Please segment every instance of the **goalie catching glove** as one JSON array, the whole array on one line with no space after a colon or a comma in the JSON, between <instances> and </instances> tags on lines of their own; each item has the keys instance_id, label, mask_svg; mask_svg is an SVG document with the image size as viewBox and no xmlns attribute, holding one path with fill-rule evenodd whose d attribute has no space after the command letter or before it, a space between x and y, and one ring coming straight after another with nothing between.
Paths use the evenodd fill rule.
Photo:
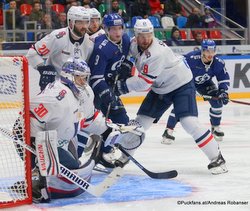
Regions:
<instances>
[{"instance_id":1,"label":"goalie catching glove","mask_svg":"<svg viewBox=\"0 0 250 211\"><path fill-rule=\"evenodd\" d=\"M110 133L105 142L105 147L108 146L113 146L117 144L118 144L126 150L132 150L137 148L141 145L145 138L145 132L142 126L135 120L130 120L127 126L123 125L115 124L111 123L107 123L107 126L114 129L114 131Z\"/></svg>"}]
</instances>

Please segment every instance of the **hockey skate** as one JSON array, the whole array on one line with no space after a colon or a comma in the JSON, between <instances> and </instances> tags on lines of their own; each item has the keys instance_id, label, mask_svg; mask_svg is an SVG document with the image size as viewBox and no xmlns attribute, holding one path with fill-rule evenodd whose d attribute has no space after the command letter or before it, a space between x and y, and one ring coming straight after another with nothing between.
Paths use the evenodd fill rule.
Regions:
<instances>
[{"instance_id":1,"label":"hockey skate","mask_svg":"<svg viewBox=\"0 0 250 211\"><path fill-rule=\"evenodd\" d=\"M221 154L220 152L218 156L216 159L212 160L208 166L208 170L213 174L215 175L224 173L228 172L227 168L225 164L226 163L222 155Z\"/></svg>"},{"instance_id":2,"label":"hockey skate","mask_svg":"<svg viewBox=\"0 0 250 211\"><path fill-rule=\"evenodd\" d=\"M47 186L46 177L41 176L38 168L36 166L32 171L32 201L35 203L46 203L50 202L51 199L50 194L48 191Z\"/></svg>"},{"instance_id":3,"label":"hockey skate","mask_svg":"<svg viewBox=\"0 0 250 211\"><path fill-rule=\"evenodd\" d=\"M162 139L161 143L164 144L170 145L170 144L174 143L175 137L171 134L173 134L173 130L168 128L166 128L162 136Z\"/></svg>"},{"instance_id":4,"label":"hockey skate","mask_svg":"<svg viewBox=\"0 0 250 211\"><path fill-rule=\"evenodd\" d=\"M221 131L219 126L212 126L212 133L216 141L222 141L224 136L224 132Z\"/></svg>"}]
</instances>

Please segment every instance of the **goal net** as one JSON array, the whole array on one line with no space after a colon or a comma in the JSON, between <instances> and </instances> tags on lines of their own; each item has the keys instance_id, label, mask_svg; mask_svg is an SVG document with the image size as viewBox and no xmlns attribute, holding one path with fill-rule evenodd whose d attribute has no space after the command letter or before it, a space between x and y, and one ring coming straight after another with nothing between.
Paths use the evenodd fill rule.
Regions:
<instances>
[{"instance_id":1,"label":"goal net","mask_svg":"<svg viewBox=\"0 0 250 211\"><path fill-rule=\"evenodd\" d=\"M32 202L31 189L31 172L30 153L22 147L15 143L14 138L24 141L26 144L30 144L29 116L29 100L28 77L28 63L25 57L0 57L0 208L15 206ZM7 136L1 131L9 131L13 138Z\"/></svg>"}]
</instances>

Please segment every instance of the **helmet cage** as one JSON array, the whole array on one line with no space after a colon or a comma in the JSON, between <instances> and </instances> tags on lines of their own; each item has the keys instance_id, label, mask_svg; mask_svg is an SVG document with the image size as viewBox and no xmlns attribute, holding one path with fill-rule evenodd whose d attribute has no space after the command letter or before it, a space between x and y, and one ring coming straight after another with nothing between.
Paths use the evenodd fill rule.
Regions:
<instances>
[{"instance_id":1,"label":"helmet cage","mask_svg":"<svg viewBox=\"0 0 250 211\"><path fill-rule=\"evenodd\" d=\"M75 96L78 98L80 93L80 89L84 88L84 85L82 88L80 85L76 84L75 76L81 76L86 78L87 83L90 76L90 70L86 62L84 61L80 61L76 60L74 61L69 61L65 63L64 64L63 66L60 74L61 82L69 87Z\"/></svg>"}]
</instances>

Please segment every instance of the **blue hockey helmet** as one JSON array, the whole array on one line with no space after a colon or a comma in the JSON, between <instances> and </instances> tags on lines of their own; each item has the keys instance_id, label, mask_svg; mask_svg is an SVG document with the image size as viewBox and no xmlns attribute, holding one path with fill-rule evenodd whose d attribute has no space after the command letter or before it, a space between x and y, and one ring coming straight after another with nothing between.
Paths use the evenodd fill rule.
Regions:
<instances>
[{"instance_id":1,"label":"blue hockey helmet","mask_svg":"<svg viewBox=\"0 0 250 211\"><path fill-rule=\"evenodd\" d=\"M124 22L122 18L119 14L115 13L110 13L112 14L106 14L103 19L103 24L106 29L106 27L108 28L114 26L124 26Z\"/></svg>"},{"instance_id":2,"label":"blue hockey helmet","mask_svg":"<svg viewBox=\"0 0 250 211\"><path fill-rule=\"evenodd\" d=\"M208 39L204 39L201 44L201 47L202 51L207 50L211 50L216 51L216 42L215 44L214 40Z\"/></svg>"},{"instance_id":3,"label":"blue hockey helmet","mask_svg":"<svg viewBox=\"0 0 250 211\"><path fill-rule=\"evenodd\" d=\"M84 79L87 82L90 75L90 69L86 62L84 60L76 59L69 59L68 61L63 64L62 69L60 73L61 82L69 87L72 91L74 95L78 98L79 98L81 90L82 88L83 90L86 84L84 83L79 83L79 81L76 76L80 76L78 78Z\"/></svg>"}]
</instances>

